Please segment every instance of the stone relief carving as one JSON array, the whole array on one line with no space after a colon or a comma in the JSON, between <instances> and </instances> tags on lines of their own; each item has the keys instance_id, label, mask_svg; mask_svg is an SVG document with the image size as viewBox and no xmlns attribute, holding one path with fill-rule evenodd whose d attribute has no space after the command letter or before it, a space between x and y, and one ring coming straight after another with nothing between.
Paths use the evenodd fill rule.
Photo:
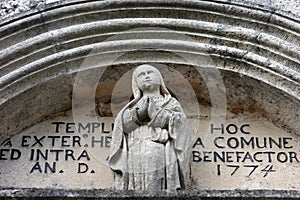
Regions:
<instances>
[{"instance_id":1,"label":"stone relief carving","mask_svg":"<svg viewBox=\"0 0 300 200\"><path fill-rule=\"evenodd\" d=\"M28 11L34 9L44 6L46 0L8 0L4 0L0 2L0 20L3 19Z\"/></svg>"},{"instance_id":2,"label":"stone relief carving","mask_svg":"<svg viewBox=\"0 0 300 200\"><path fill-rule=\"evenodd\" d=\"M114 173L114 189L137 190L168 190L185 189L187 184L188 156L188 151L190 143L190 134L187 119L179 102L173 97L170 94L164 83L162 76L158 69L148 64L144 64L135 69L132 76L132 90L134 99L130 102L120 111L115 120L115 127L112 136L112 144L110 150L109 164Z\"/></svg>"}]
</instances>

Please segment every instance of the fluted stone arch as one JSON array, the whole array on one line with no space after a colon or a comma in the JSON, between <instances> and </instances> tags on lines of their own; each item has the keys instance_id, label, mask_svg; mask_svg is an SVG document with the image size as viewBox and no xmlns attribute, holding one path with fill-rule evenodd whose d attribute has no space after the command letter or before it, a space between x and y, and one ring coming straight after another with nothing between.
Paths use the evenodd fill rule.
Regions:
<instances>
[{"instance_id":1,"label":"fluted stone arch","mask_svg":"<svg viewBox=\"0 0 300 200\"><path fill-rule=\"evenodd\" d=\"M198 0L194 1L169 1L153 0L144 2L131 0L119 1L86 1L72 0L50 4L39 10L32 10L0 22L0 101L1 137L5 137L15 134L28 127L52 115L71 109L72 89L74 78L79 70L82 63L92 50L96 49L103 54L125 53L129 55L117 60L113 66L132 65L148 62L161 63L166 63L173 66L188 66L192 64L173 57L165 56L162 52L175 52L184 53L191 56L204 52L213 59L224 78L229 112L235 113L246 112L256 112L270 119L274 124L299 135L300 81L300 21L297 17L290 14L243 3L233 3L225 0L215 1ZM171 38L151 38L106 41L112 36L133 34L127 31L133 29L144 34L182 34L192 38L194 42ZM142 49L139 57L135 52L136 45L148 45L150 49ZM158 28L156 32L152 30L148 32L142 28L153 27ZM156 56L149 59L149 52L154 52ZM160 49L151 49L151 46L160 46ZM207 67L203 65L193 67Z\"/></svg>"}]
</instances>

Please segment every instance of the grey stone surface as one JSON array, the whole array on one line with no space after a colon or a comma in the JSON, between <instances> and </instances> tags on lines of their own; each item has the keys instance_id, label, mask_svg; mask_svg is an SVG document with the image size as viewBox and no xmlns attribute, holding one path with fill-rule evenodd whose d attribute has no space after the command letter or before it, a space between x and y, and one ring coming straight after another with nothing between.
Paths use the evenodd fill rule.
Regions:
<instances>
[{"instance_id":1,"label":"grey stone surface","mask_svg":"<svg viewBox=\"0 0 300 200\"><path fill-rule=\"evenodd\" d=\"M290 109L298 108L297 103L299 96L299 63L298 59L299 55L297 35L290 32L285 32L281 29L275 32L272 24L266 24L264 28L267 32L256 31L256 26L252 23L244 23L248 28L238 28L233 24L238 23L242 20L229 19L226 23L230 23L234 25L224 25L204 22L200 23L192 20L155 20L143 19L130 21L126 20L114 21L116 23L100 22L85 25L81 24L74 25L66 18L62 18L63 22L57 24L50 20L52 15L57 15L61 12L68 15L67 8L62 8L58 11L45 12L43 20L37 16L30 17L26 23L9 24L2 26L3 39L1 45L2 50L1 59L1 84L3 88L1 98L3 109L3 120L10 122L16 121L11 119L17 116L11 117L6 116L6 113L14 114L9 111L9 100L26 91L35 93L39 91L36 86L46 81L53 79L64 81L63 77L76 73L79 69L84 56L88 54L92 49L98 49L102 51L110 51L110 47L117 53L121 51L128 51L136 45L144 45L139 40L135 40L118 42L118 38L111 42L101 43L107 36L95 33L113 30L116 25L119 31L126 30L122 23L138 27L142 24L146 26L167 26L177 22L178 28L183 27L191 29L190 36L207 44L186 41L179 38L173 41L167 41L163 38L175 33L171 30L157 30L158 35L154 35L150 37L162 37L161 39L149 40L146 45L153 45L170 51L174 50L187 51L194 54L198 49L204 49L211 57L220 70L231 71L261 81L257 86L253 85L252 88L261 88L260 84L265 84L273 86L293 99L290 103L282 105L296 105L287 107L287 113L298 113ZM119 63L130 62L134 63L151 61L158 62L166 62L165 58L170 63L185 63L190 65L171 53L157 55L146 51L138 54L128 54L119 59ZM259 110L269 114L262 114L293 131L298 130L297 116L291 116L292 120L285 114L280 120L275 112L268 105ZM27 123L18 123L18 128L10 123L3 124L8 133L15 133L23 129ZM46 113L28 111L34 116L39 113L41 118L47 116L47 109L53 108L52 103L49 108L44 107ZM228 104L233 100L238 100L237 92L241 89L236 89L235 94L229 95ZM134 37L147 38L146 30L140 30ZM27 27L26 34L22 32L15 32L16 28L22 25ZM183 73L188 77L196 76L187 69L183 69ZM270 99L277 99L273 97L278 92L265 92L266 96L270 95ZM205 37L200 34L204 31L214 36ZM263 97L254 101L259 105L261 101L265 101ZM276 101L275 107L282 108L280 101ZM64 95L71 95L71 86L69 91L65 91ZM122 33L118 37L133 37ZM190 17L198 17L194 13L189 12ZM77 19L75 15L75 20L89 20L83 17ZM46 26L43 21L48 19L50 23ZM201 98L208 99L204 95L198 94ZM70 109L70 103L63 108ZM182 45L182 50L178 49L178 44ZM297 28L297 25L292 26L294 22L290 22L292 27ZM283 41L283 36L290 40ZM32 124L38 121L33 118ZM94 36L92 37L83 37L82 35ZM222 21L222 17L215 19ZM117 74L113 79L117 81ZM28 95L33 99L35 95ZM17 105L27 103L23 101ZM287 22L284 26L290 26ZM31 78L23 78L25 75ZM57 96L51 96L49 100ZM152 8L151 12L156 13ZM232 38L239 38L233 41ZM269 36L273 40L268 40ZM52 94L56 94L55 89ZM55 29L50 31L47 29Z\"/></svg>"},{"instance_id":2,"label":"grey stone surface","mask_svg":"<svg viewBox=\"0 0 300 200\"><path fill-rule=\"evenodd\" d=\"M52 4L34 4L30 11L14 15L14 9L21 13L13 4L6 5L3 11L12 13L2 18L0 25L0 97L1 141L39 122L62 113L84 103L84 99L72 105L75 81L78 74L87 73L90 79L86 80L86 87L94 86L93 80L100 73L95 69L86 69L86 65L94 67L107 67L95 91L98 111L101 116L113 116L110 106L112 91L118 80L127 70L144 63L166 64L181 73L189 82L195 91L199 104L212 112L210 116L204 114L196 117L204 117L219 116L229 118L233 115L253 114L257 119L265 118L288 133L300 135L299 115L300 111L300 72L299 35L300 27L297 8L299 1L260 1L261 6L251 1L171 1L129 1L74 1L57 2ZM223 198L222 195L229 198L258 198L264 195L268 198L299 198L299 191L235 191L196 191L189 193L164 193L160 195L188 195L184 197L214 197ZM101 190L81 191L39 190L22 189L18 190L9 189L1 191L1 195L11 197L17 194L34 197L60 194L80 197L88 195L102 196ZM156 197L154 193L132 192L124 193L120 192L120 197L145 196ZM80 92L85 97L89 95L84 88ZM94 62L87 62L88 58L92 58L97 54ZM31 5L25 2L28 10ZM1 1L3 7L6 1Z\"/></svg>"},{"instance_id":3,"label":"grey stone surface","mask_svg":"<svg viewBox=\"0 0 300 200\"><path fill-rule=\"evenodd\" d=\"M116 117L115 128L112 134L111 151L109 159L110 166L114 173L115 188L125 190L173 190L186 189L188 184L189 154L190 156L189 147L191 144L191 131L185 114L179 102L170 94L158 69L148 64L139 65L133 72L132 79L132 91L135 98L124 107Z\"/></svg>"},{"instance_id":4,"label":"grey stone surface","mask_svg":"<svg viewBox=\"0 0 300 200\"><path fill-rule=\"evenodd\" d=\"M62 0L4 0L0 2L0 19L5 19L33 9L38 9L44 7L48 4L58 3ZM279 0L249 0L245 1L237 0L224 0L224 2L228 1L228 2L232 3L249 5L258 7L259 8L265 8L270 10L282 12L291 13L295 15L300 16L300 1L298 0L285 1Z\"/></svg>"},{"instance_id":5,"label":"grey stone surface","mask_svg":"<svg viewBox=\"0 0 300 200\"><path fill-rule=\"evenodd\" d=\"M0 2L0 17L3 19L28 11L32 9L36 9L36 8L40 7L45 4L45 0L4 0Z\"/></svg>"},{"instance_id":6,"label":"grey stone surface","mask_svg":"<svg viewBox=\"0 0 300 200\"><path fill-rule=\"evenodd\" d=\"M17 199L38 199L42 197L44 198L67 199L122 199L126 198L135 199L200 199L244 199L268 199L272 200L279 199L287 199L285 200L299 199L300 197L299 191L293 190L288 191L278 190L254 190L250 191L236 190L213 191L209 190L191 191L186 192L184 191L129 191L103 190L54 190L32 189L7 189L1 191L0 196L8 199L12 198Z\"/></svg>"}]
</instances>

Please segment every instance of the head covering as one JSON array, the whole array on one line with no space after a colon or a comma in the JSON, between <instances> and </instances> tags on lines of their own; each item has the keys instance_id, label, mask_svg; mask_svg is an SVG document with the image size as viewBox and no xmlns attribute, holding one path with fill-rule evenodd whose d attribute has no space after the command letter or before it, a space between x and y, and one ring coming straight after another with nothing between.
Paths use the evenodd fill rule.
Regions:
<instances>
[{"instance_id":1,"label":"head covering","mask_svg":"<svg viewBox=\"0 0 300 200\"><path fill-rule=\"evenodd\" d=\"M139 66L133 71L132 80L132 90L134 98L131 102L130 105L130 106L136 103L142 96L142 92L140 88L139 88L136 80L137 76L137 71L143 68L149 68L153 70L158 77L159 75L160 83L160 91L162 95L164 95L165 98L169 98L171 97L170 93L165 85L163 78L159 70L151 65L147 64L144 64Z\"/></svg>"},{"instance_id":2,"label":"head covering","mask_svg":"<svg viewBox=\"0 0 300 200\"><path fill-rule=\"evenodd\" d=\"M112 134L112 138L110 150L109 163L110 166L112 170L121 174L127 172L127 165L123 164L127 162L127 148L126 139L123 133L123 120L122 120L124 112L127 108L133 106L140 100L142 96L142 92L140 88L139 88L136 80L137 74L138 69L145 68L150 68L159 76L160 82L160 91L162 95L164 95L165 99L165 103L169 102L171 98L171 96L169 92L166 87L161 74L158 69L148 64L144 64L139 66L133 71L132 80L132 90L134 99L127 104L118 114L115 120L114 130L113 130Z\"/></svg>"},{"instance_id":3,"label":"head covering","mask_svg":"<svg viewBox=\"0 0 300 200\"><path fill-rule=\"evenodd\" d=\"M115 125L112 133L112 137L109 160L108 160L110 168L114 171L114 184L116 189L128 189L129 183L128 158L130 151L128 148L127 138L125 133L123 121L123 114L128 107L132 106L142 98L142 92L136 83L137 70L146 67L151 69L159 76L160 82L160 91L163 96L164 94L165 102L164 107L173 113L168 118L168 129L170 140L167 141L165 145L166 167L166 189L177 189L179 188L184 189L186 188L189 166L189 160L190 134L187 120L178 101L172 98L164 83L162 76L158 69L148 64L140 65L134 70L132 78L132 88L134 99L130 102L120 111L115 120ZM163 117L162 112L155 117L155 121L162 121Z\"/></svg>"}]
</instances>

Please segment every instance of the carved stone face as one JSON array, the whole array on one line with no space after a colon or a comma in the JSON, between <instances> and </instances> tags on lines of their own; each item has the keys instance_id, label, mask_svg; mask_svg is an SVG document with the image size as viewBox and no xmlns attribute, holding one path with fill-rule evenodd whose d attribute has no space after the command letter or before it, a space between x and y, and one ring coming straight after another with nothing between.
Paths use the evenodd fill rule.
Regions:
<instances>
[{"instance_id":1,"label":"carved stone face","mask_svg":"<svg viewBox=\"0 0 300 200\"><path fill-rule=\"evenodd\" d=\"M139 66L135 71L135 76L138 87L144 92L146 91L150 91L154 90L159 89L159 88L161 84L160 76L157 71L157 69L149 65L141 65L143 66Z\"/></svg>"}]
</instances>

